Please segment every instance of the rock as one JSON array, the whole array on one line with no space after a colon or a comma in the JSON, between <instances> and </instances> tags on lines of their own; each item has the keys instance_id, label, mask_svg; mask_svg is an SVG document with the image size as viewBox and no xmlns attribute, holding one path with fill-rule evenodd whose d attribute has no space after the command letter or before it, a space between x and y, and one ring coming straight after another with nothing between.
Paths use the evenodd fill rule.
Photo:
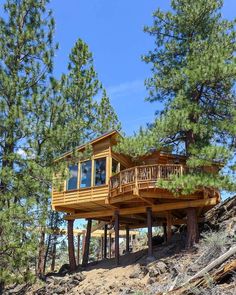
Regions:
<instances>
[{"instance_id":1,"label":"rock","mask_svg":"<svg viewBox=\"0 0 236 295\"><path fill-rule=\"evenodd\" d=\"M155 279L152 277L151 276L148 280L148 284L152 284L155 283Z\"/></svg>"},{"instance_id":2,"label":"rock","mask_svg":"<svg viewBox=\"0 0 236 295\"><path fill-rule=\"evenodd\" d=\"M129 276L129 278L139 278L139 277L142 273L142 271L140 267L141 266L136 265L135 270L134 268L133 274L132 272Z\"/></svg>"},{"instance_id":3,"label":"rock","mask_svg":"<svg viewBox=\"0 0 236 295\"><path fill-rule=\"evenodd\" d=\"M59 294L66 294L66 291L64 287L59 286L53 290L54 293Z\"/></svg>"},{"instance_id":4,"label":"rock","mask_svg":"<svg viewBox=\"0 0 236 295\"><path fill-rule=\"evenodd\" d=\"M151 268L150 266L148 270L149 272L149 277L154 278L152 277L157 277L157 276L166 272L167 272L168 267L167 266L164 262L160 261L156 262L158 263L152 264Z\"/></svg>"}]
</instances>

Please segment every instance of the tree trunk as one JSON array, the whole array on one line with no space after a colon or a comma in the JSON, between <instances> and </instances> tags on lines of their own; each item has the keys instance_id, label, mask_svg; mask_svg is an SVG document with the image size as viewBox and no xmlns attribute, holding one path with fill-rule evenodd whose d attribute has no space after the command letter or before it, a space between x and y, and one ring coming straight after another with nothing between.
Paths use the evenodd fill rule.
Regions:
<instances>
[{"instance_id":1,"label":"tree trunk","mask_svg":"<svg viewBox=\"0 0 236 295\"><path fill-rule=\"evenodd\" d=\"M68 231L67 229L68 237L68 248L69 260L70 268L73 272L76 268L76 261L75 256L74 241L73 228L74 220L68 220Z\"/></svg>"},{"instance_id":2,"label":"tree trunk","mask_svg":"<svg viewBox=\"0 0 236 295\"><path fill-rule=\"evenodd\" d=\"M38 263L37 270L37 276L40 278L44 276L44 270L45 248L45 229L44 226L41 230L39 245Z\"/></svg>"},{"instance_id":3,"label":"tree trunk","mask_svg":"<svg viewBox=\"0 0 236 295\"><path fill-rule=\"evenodd\" d=\"M48 237L47 243L47 247L45 253L44 262L43 273L45 273L47 261L50 247L51 245L51 234L49 234Z\"/></svg>"},{"instance_id":4,"label":"tree trunk","mask_svg":"<svg viewBox=\"0 0 236 295\"><path fill-rule=\"evenodd\" d=\"M51 271L53 272L55 269L56 253L57 240L57 236L58 235L54 234L53 239L52 247L51 258L52 256L51 265Z\"/></svg>"},{"instance_id":5,"label":"tree trunk","mask_svg":"<svg viewBox=\"0 0 236 295\"><path fill-rule=\"evenodd\" d=\"M197 219L196 208L187 208L187 236L186 247L187 249L192 247L193 245L199 241L199 236Z\"/></svg>"}]
</instances>

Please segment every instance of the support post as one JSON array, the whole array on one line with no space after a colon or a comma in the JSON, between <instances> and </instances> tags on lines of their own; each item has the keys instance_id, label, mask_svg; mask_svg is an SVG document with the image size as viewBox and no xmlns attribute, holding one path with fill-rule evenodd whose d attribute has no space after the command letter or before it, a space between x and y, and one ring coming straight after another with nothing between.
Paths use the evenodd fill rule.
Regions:
<instances>
[{"instance_id":1,"label":"support post","mask_svg":"<svg viewBox=\"0 0 236 295\"><path fill-rule=\"evenodd\" d=\"M147 219L148 235L148 258L152 258L153 257L153 253L152 238L152 210L149 206L149 208L147 208Z\"/></svg>"},{"instance_id":2,"label":"support post","mask_svg":"<svg viewBox=\"0 0 236 295\"><path fill-rule=\"evenodd\" d=\"M112 255L111 254L112 238L112 236L110 232L109 234L109 257L110 259Z\"/></svg>"},{"instance_id":3,"label":"support post","mask_svg":"<svg viewBox=\"0 0 236 295\"><path fill-rule=\"evenodd\" d=\"M117 265L119 265L120 261L119 252L119 212L117 209L115 212L115 260Z\"/></svg>"},{"instance_id":4,"label":"support post","mask_svg":"<svg viewBox=\"0 0 236 295\"><path fill-rule=\"evenodd\" d=\"M129 227L127 224L126 229L126 253L128 253L130 249L129 244Z\"/></svg>"},{"instance_id":5,"label":"support post","mask_svg":"<svg viewBox=\"0 0 236 295\"><path fill-rule=\"evenodd\" d=\"M77 265L81 264L80 263L80 239L81 241L80 237L81 238L80 234L78 234L77 239L78 244L77 253Z\"/></svg>"},{"instance_id":6,"label":"support post","mask_svg":"<svg viewBox=\"0 0 236 295\"><path fill-rule=\"evenodd\" d=\"M104 257L106 260L107 256L107 224L105 224L104 227Z\"/></svg>"},{"instance_id":7,"label":"support post","mask_svg":"<svg viewBox=\"0 0 236 295\"><path fill-rule=\"evenodd\" d=\"M68 226L67 230L68 236L68 246L69 262L70 268L73 272L76 268L76 261L75 256L74 241L73 228L74 220L68 220L67 226Z\"/></svg>"},{"instance_id":8,"label":"support post","mask_svg":"<svg viewBox=\"0 0 236 295\"><path fill-rule=\"evenodd\" d=\"M88 219L87 223L87 227L85 241L85 247L84 252L82 265L85 266L88 264L89 256L89 251L90 243L91 233L92 219Z\"/></svg>"},{"instance_id":9,"label":"support post","mask_svg":"<svg viewBox=\"0 0 236 295\"><path fill-rule=\"evenodd\" d=\"M197 217L196 208L187 208L187 235L186 248L188 249L192 247L193 245L199 241L199 235L198 228Z\"/></svg>"},{"instance_id":10,"label":"support post","mask_svg":"<svg viewBox=\"0 0 236 295\"><path fill-rule=\"evenodd\" d=\"M101 237L101 259L105 258L104 257L104 237Z\"/></svg>"},{"instance_id":11,"label":"support post","mask_svg":"<svg viewBox=\"0 0 236 295\"><path fill-rule=\"evenodd\" d=\"M167 243L170 243L172 236L172 216L170 212L168 212L167 215Z\"/></svg>"},{"instance_id":12,"label":"support post","mask_svg":"<svg viewBox=\"0 0 236 295\"><path fill-rule=\"evenodd\" d=\"M163 224L163 231L164 241L166 244L167 240L167 225L165 224Z\"/></svg>"}]
</instances>

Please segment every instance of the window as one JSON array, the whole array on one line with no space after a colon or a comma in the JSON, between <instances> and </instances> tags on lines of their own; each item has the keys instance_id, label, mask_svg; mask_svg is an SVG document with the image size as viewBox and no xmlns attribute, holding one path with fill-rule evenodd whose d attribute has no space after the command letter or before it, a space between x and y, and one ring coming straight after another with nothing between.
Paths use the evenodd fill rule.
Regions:
<instances>
[{"instance_id":1,"label":"window","mask_svg":"<svg viewBox=\"0 0 236 295\"><path fill-rule=\"evenodd\" d=\"M97 159L94 161L95 165L95 175L94 173L95 179L95 186L104 185L106 182L106 158L100 158L102 159Z\"/></svg>"},{"instance_id":2,"label":"window","mask_svg":"<svg viewBox=\"0 0 236 295\"><path fill-rule=\"evenodd\" d=\"M82 162L81 165L80 182L80 188L92 187L91 186L91 162L92 164L91 160L87 160L89 161Z\"/></svg>"},{"instance_id":3,"label":"window","mask_svg":"<svg viewBox=\"0 0 236 295\"><path fill-rule=\"evenodd\" d=\"M67 190L72 190L77 189L78 173L78 164L72 164L74 165L69 165L68 170L69 168L69 179L67 181Z\"/></svg>"},{"instance_id":4,"label":"window","mask_svg":"<svg viewBox=\"0 0 236 295\"><path fill-rule=\"evenodd\" d=\"M114 159L112 159L112 175L113 175L119 172L119 162Z\"/></svg>"}]
</instances>

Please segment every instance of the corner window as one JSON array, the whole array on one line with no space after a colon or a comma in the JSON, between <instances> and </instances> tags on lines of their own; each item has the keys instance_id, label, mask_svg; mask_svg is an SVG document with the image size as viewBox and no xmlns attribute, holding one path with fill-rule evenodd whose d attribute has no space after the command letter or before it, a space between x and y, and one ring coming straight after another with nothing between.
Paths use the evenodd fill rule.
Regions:
<instances>
[{"instance_id":1,"label":"corner window","mask_svg":"<svg viewBox=\"0 0 236 295\"><path fill-rule=\"evenodd\" d=\"M74 165L69 165L68 170L69 168L69 179L67 181L67 190L72 190L77 189L78 173L78 164L72 164Z\"/></svg>"},{"instance_id":2,"label":"corner window","mask_svg":"<svg viewBox=\"0 0 236 295\"><path fill-rule=\"evenodd\" d=\"M106 182L106 158L100 158L102 159L97 159L94 161L95 165L94 170L95 168L95 175L94 173L95 179L94 184L96 185L94 186L104 185Z\"/></svg>"},{"instance_id":3,"label":"corner window","mask_svg":"<svg viewBox=\"0 0 236 295\"><path fill-rule=\"evenodd\" d=\"M91 162L92 164L91 160L87 160L89 161L82 162L81 165L80 182L80 188L92 187L91 186Z\"/></svg>"}]
</instances>

